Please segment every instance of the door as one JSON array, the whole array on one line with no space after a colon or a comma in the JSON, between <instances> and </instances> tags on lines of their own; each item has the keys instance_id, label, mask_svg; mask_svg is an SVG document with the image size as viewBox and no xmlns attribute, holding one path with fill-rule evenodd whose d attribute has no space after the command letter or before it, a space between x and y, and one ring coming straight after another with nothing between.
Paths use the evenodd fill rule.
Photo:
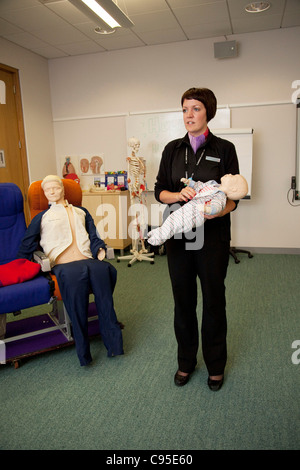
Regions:
<instances>
[{"instance_id":1,"label":"door","mask_svg":"<svg viewBox=\"0 0 300 470\"><path fill-rule=\"evenodd\" d=\"M27 202L27 193L29 181L24 131L18 70L4 65L0 64L0 182L11 182L16 184L22 192L24 200L24 208L26 220L29 223L29 212Z\"/></svg>"}]
</instances>

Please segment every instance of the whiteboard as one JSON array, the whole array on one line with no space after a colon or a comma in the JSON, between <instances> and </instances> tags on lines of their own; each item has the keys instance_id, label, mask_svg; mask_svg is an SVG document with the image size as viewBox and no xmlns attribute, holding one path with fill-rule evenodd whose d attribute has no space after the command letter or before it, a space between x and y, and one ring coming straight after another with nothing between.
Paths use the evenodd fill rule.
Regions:
<instances>
[{"instance_id":1,"label":"whiteboard","mask_svg":"<svg viewBox=\"0 0 300 470\"><path fill-rule=\"evenodd\" d=\"M177 112L163 112L159 113L130 115L126 117L126 130L127 140L132 137L136 137L140 142L140 149L137 156L142 157L146 159L146 178L148 190L153 190L160 163L162 152L167 143L175 139L183 137L186 133L182 117L182 111ZM247 180L249 188L249 192L247 196L250 197L251 193L252 165L252 151L253 129L236 129L230 128L230 109L218 109L215 118L209 122L209 127L214 134L230 141L235 144L240 166L240 171Z\"/></svg>"},{"instance_id":2,"label":"whiteboard","mask_svg":"<svg viewBox=\"0 0 300 470\"><path fill-rule=\"evenodd\" d=\"M252 168L253 146L253 128L241 129L236 129L232 128L230 129L216 129L212 132L217 136L232 142L235 146L239 162L239 166L240 172L246 179L248 183L248 193L245 199L250 199L251 195L252 175Z\"/></svg>"}]
</instances>

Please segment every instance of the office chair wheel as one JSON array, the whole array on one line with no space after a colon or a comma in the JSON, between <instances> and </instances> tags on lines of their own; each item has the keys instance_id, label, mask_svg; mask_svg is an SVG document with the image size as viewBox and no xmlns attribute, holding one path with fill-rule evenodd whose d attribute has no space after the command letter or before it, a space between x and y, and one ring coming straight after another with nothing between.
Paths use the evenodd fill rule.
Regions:
<instances>
[{"instance_id":1,"label":"office chair wheel","mask_svg":"<svg viewBox=\"0 0 300 470\"><path fill-rule=\"evenodd\" d=\"M154 264L154 261L151 261L150 264Z\"/></svg>"},{"instance_id":2,"label":"office chair wheel","mask_svg":"<svg viewBox=\"0 0 300 470\"><path fill-rule=\"evenodd\" d=\"M238 249L234 248L236 247L230 247L229 252L232 257L233 257L236 264L240 263L240 261L237 257L236 254L239 253L243 253L248 255L248 258L253 258L253 255L248 250Z\"/></svg>"},{"instance_id":3,"label":"office chair wheel","mask_svg":"<svg viewBox=\"0 0 300 470\"><path fill-rule=\"evenodd\" d=\"M18 360L17 360L13 361L13 363L14 369L18 369L20 366L20 361Z\"/></svg>"}]
</instances>

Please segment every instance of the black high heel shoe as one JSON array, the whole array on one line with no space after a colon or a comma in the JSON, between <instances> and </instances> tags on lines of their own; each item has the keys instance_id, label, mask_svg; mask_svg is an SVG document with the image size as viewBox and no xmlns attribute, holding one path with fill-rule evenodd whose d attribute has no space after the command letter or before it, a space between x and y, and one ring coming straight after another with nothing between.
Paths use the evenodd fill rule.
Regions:
<instances>
[{"instance_id":1,"label":"black high heel shoe","mask_svg":"<svg viewBox=\"0 0 300 470\"><path fill-rule=\"evenodd\" d=\"M224 376L219 380L214 380L209 377L208 378L208 382L207 380L208 386L212 391L216 391L220 390L223 384L224 380Z\"/></svg>"}]
</instances>

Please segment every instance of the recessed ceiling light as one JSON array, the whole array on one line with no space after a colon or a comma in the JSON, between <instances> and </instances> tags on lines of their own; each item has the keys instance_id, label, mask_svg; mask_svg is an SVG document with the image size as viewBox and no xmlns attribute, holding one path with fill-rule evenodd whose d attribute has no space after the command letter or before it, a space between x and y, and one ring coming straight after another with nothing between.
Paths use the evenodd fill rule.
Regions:
<instances>
[{"instance_id":1,"label":"recessed ceiling light","mask_svg":"<svg viewBox=\"0 0 300 470\"><path fill-rule=\"evenodd\" d=\"M110 30L112 31L105 30L100 27L97 27L94 29L95 33L105 35L107 35L115 33L115 30Z\"/></svg>"},{"instance_id":2,"label":"recessed ceiling light","mask_svg":"<svg viewBox=\"0 0 300 470\"><path fill-rule=\"evenodd\" d=\"M271 5L270 2L264 1L266 2L254 2L250 3L247 5L245 7L246 12L253 13L257 13L265 11L269 9Z\"/></svg>"}]
</instances>

